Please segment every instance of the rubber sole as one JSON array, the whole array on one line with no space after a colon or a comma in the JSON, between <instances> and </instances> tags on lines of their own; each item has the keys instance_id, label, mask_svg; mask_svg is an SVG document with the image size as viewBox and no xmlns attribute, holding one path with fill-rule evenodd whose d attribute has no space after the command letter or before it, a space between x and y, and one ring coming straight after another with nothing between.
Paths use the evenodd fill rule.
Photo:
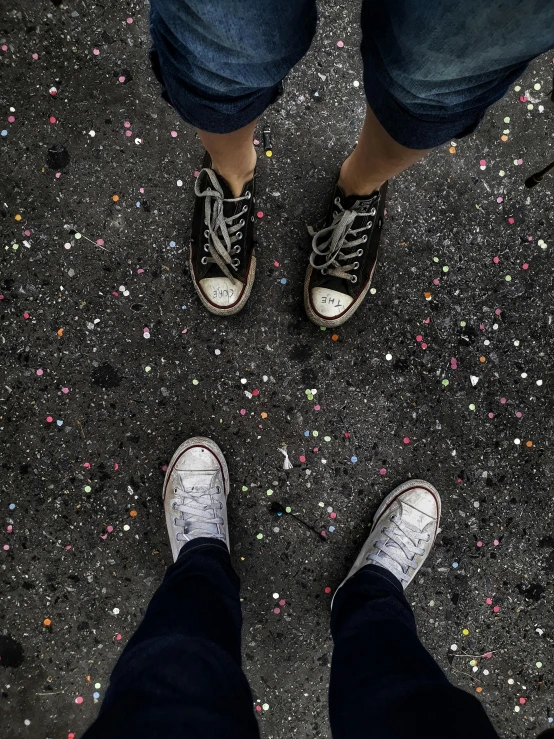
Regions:
<instances>
[{"instance_id":1,"label":"rubber sole","mask_svg":"<svg viewBox=\"0 0 554 739\"><path fill-rule=\"evenodd\" d=\"M247 282L241 299L234 305L228 308L220 308L212 304L204 295L201 289L195 279L191 260L189 255L189 266L191 278L195 289L204 307L212 314L220 316L230 316L235 315L243 309L251 294L256 272L256 257L252 255L250 269L247 276Z\"/></svg>"}]
</instances>

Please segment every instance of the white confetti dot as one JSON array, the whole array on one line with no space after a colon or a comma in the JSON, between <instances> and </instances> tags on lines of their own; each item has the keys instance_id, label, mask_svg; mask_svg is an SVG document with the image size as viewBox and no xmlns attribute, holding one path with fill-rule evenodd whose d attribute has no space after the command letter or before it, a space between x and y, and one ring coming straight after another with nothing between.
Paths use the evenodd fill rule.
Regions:
<instances>
[{"instance_id":1,"label":"white confetti dot","mask_svg":"<svg viewBox=\"0 0 554 739\"><path fill-rule=\"evenodd\" d=\"M514 442L516 445L520 445L521 441L519 438L516 438L515 437Z\"/></svg>"},{"instance_id":2,"label":"white confetti dot","mask_svg":"<svg viewBox=\"0 0 554 739\"><path fill-rule=\"evenodd\" d=\"M520 711L520 706L515 706L514 708L514 712L519 713Z\"/></svg>"},{"instance_id":3,"label":"white confetti dot","mask_svg":"<svg viewBox=\"0 0 554 739\"><path fill-rule=\"evenodd\" d=\"M542 386L543 382L543 381L544 380L540 379L536 381L537 386Z\"/></svg>"},{"instance_id":4,"label":"white confetti dot","mask_svg":"<svg viewBox=\"0 0 554 739\"><path fill-rule=\"evenodd\" d=\"M509 685L513 685L514 684L514 680L513 678L509 678L508 681L507 681Z\"/></svg>"},{"instance_id":5,"label":"white confetti dot","mask_svg":"<svg viewBox=\"0 0 554 739\"><path fill-rule=\"evenodd\" d=\"M94 130L90 130L89 132L89 136L91 137L95 137L96 134Z\"/></svg>"},{"instance_id":6,"label":"white confetti dot","mask_svg":"<svg viewBox=\"0 0 554 739\"><path fill-rule=\"evenodd\" d=\"M221 354L221 350L217 349L215 349L215 352L214 352L216 356L219 356Z\"/></svg>"},{"instance_id":7,"label":"white confetti dot","mask_svg":"<svg viewBox=\"0 0 554 739\"><path fill-rule=\"evenodd\" d=\"M245 378L241 378L241 384L243 384L243 385L247 383L247 379Z\"/></svg>"},{"instance_id":8,"label":"white confetti dot","mask_svg":"<svg viewBox=\"0 0 554 739\"><path fill-rule=\"evenodd\" d=\"M130 530L130 526L127 524L126 523L123 527L124 531L128 531Z\"/></svg>"},{"instance_id":9,"label":"white confetti dot","mask_svg":"<svg viewBox=\"0 0 554 739\"><path fill-rule=\"evenodd\" d=\"M354 80L353 82L353 86L357 88L358 88L360 84L358 80Z\"/></svg>"},{"instance_id":10,"label":"white confetti dot","mask_svg":"<svg viewBox=\"0 0 554 739\"><path fill-rule=\"evenodd\" d=\"M180 179L178 179L176 184L177 184L178 187L182 187L183 185L183 181Z\"/></svg>"},{"instance_id":11,"label":"white confetti dot","mask_svg":"<svg viewBox=\"0 0 554 739\"><path fill-rule=\"evenodd\" d=\"M483 675L489 675L489 670L485 669L484 671L483 669Z\"/></svg>"},{"instance_id":12,"label":"white confetti dot","mask_svg":"<svg viewBox=\"0 0 554 739\"><path fill-rule=\"evenodd\" d=\"M118 615L120 613L120 609L116 607L117 608L114 608L112 612L114 615Z\"/></svg>"},{"instance_id":13,"label":"white confetti dot","mask_svg":"<svg viewBox=\"0 0 554 739\"><path fill-rule=\"evenodd\" d=\"M516 346L516 347L520 345L520 341L518 340L514 340L514 346Z\"/></svg>"},{"instance_id":14,"label":"white confetti dot","mask_svg":"<svg viewBox=\"0 0 554 739\"><path fill-rule=\"evenodd\" d=\"M524 373L521 373L521 378L525 379L528 376L526 372L522 372Z\"/></svg>"},{"instance_id":15,"label":"white confetti dot","mask_svg":"<svg viewBox=\"0 0 554 739\"><path fill-rule=\"evenodd\" d=\"M387 356L385 357L387 361L391 361L392 359L392 354L389 353L385 355Z\"/></svg>"},{"instance_id":16,"label":"white confetti dot","mask_svg":"<svg viewBox=\"0 0 554 739\"><path fill-rule=\"evenodd\" d=\"M274 594L273 592L273 597L274 599L278 599L279 598L279 594L275 592Z\"/></svg>"},{"instance_id":17,"label":"white confetti dot","mask_svg":"<svg viewBox=\"0 0 554 739\"><path fill-rule=\"evenodd\" d=\"M457 651L458 647L456 644L452 644L451 647L450 647L452 651Z\"/></svg>"}]
</instances>

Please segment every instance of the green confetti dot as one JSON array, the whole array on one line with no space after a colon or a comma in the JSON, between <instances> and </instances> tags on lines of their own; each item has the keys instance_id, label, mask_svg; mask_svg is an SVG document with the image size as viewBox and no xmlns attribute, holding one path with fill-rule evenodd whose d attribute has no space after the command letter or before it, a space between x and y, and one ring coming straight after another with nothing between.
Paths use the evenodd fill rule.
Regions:
<instances>
[{"instance_id":1,"label":"green confetti dot","mask_svg":"<svg viewBox=\"0 0 554 739\"><path fill-rule=\"evenodd\" d=\"M518 92L521 90L521 86L517 85L514 88L515 91Z\"/></svg>"},{"instance_id":2,"label":"green confetti dot","mask_svg":"<svg viewBox=\"0 0 554 739\"><path fill-rule=\"evenodd\" d=\"M145 372L147 372L147 373L151 371L151 366L146 366L145 368Z\"/></svg>"},{"instance_id":3,"label":"green confetti dot","mask_svg":"<svg viewBox=\"0 0 554 739\"><path fill-rule=\"evenodd\" d=\"M504 118L504 123L508 124L509 122L510 124L511 120L509 116L508 116Z\"/></svg>"},{"instance_id":4,"label":"green confetti dot","mask_svg":"<svg viewBox=\"0 0 554 739\"><path fill-rule=\"evenodd\" d=\"M433 260L436 264L439 260L439 258L435 256L434 258L433 256Z\"/></svg>"},{"instance_id":5,"label":"green confetti dot","mask_svg":"<svg viewBox=\"0 0 554 739\"><path fill-rule=\"evenodd\" d=\"M89 485L87 485L84 487L84 491L87 493L90 493L92 489Z\"/></svg>"},{"instance_id":6,"label":"green confetti dot","mask_svg":"<svg viewBox=\"0 0 554 739\"><path fill-rule=\"evenodd\" d=\"M12 246L13 249L16 250L20 247L19 246L17 243L14 243Z\"/></svg>"},{"instance_id":7,"label":"green confetti dot","mask_svg":"<svg viewBox=\"0 0 554 739\"><path fill-rule=\"evenodd\" d=\"M461 321L460 324L461 327L465 327L467 325L465 321Z\"/></svg>"},{"instance_id":8,"label":"green confetti dot","mask_svg":"<svg viewBox=\"0 0 554 739\"><path fill-rule=\"evenodd\" d=\"M326 436L325 435L324 440L327 442L331 441L331 437L330 436Z\"/></svg>"},{"instance_id":9,"label":"green confetti dot","mask_svg":"<svg viewBox=\"0 0 554 739\"><path fill-rule=\"evenodd\" d=\"M248 490L248 487L243 485L242 487L242 491L245 492L249 491Z\"/></svg>"},{"instance_id":10,"label":"green confetti dot","mask_svg":"<svg viewBox=\"0 0 554 739\"><path fill-rule=\"evenodd\" d=\"M500 176L503 177L505 176L505 172L504 170L500 170L499 173Z\"/></svg>"},{"instance_id":11,"label":"green confetti dot","mask_svg":"<svg viewBox=\"0 0 554 739\"><path fill-rule=\"evenodd\" d=\"M257 539L260 540L263 538L263 534L262 533L258 533L257 535Z\"/></svg>"},{"instance_id":12,"label":"green confetti dot","mask_svg":"<svg viewBox=\"0 0 554 739\"><path fill-rule=\"evenodd\" d=\"M534 85L534 89L538 91L539 89L540 91L541 87L540 83L535 83Z\"/></svg>"},{"instance_id":13,"label":"green confetti dot","mask_svg":"<svg viewBox=\"0 0 554 739\"><path fill-rule=\"evenodd\" d=\"M445 273L449 271L449 267L446 265L442 267L444 273L445 271Z\"/></svg>"},{"instance_id":14,"label":"green confetti dot","mask_svg":"<svg viewBox=\"0 0 554 739\"><path fill-rule=\"evenodd\" d=\"M518 165L518 160L516 159L513 160L514 165Z\"/></svg>"},{"instance_id":15,"label":"green confetti dot","mask_svg":"<svg viewBox=\"0 0 554 739\"><path fill-rule=\"evenodd\" d=\"M529 110L533 110L534 109L534 105L530 103L527 105L527 109Z\"/></svg>"},{"instance_id":16,"label":"green confetti dot","mask_svg":"<svg viewBox=\"0 0 554 739\"><path fill-rule=\"evenodd\" d=\"M285 509L286 513L291 513L291 507L287 506Z\"/></svg>"},{"instance_id":17,"label":"green confetti dot","mask_svg":"<svg viewBox=\"0 0 554 739\"><path fill-rule=\"evenodd\" d=\"M269 489L266 491L268 496L271 496L272 495L274 491L271 489Z\"/></svg>"},{"instance_id":18,"label":"green confetti dot","mask_svg":"<svg viewBox=\"0 0 554 739\"><path fill-rule=\"evenodd\" d=\"M474 411L476 407L475 404L471 403L470 405L469 403L469 409L472 411Z\"/></svg>"},{"instance_id":19,"label":"green confetti dot","mask_svg":"<svg viewBox=\"0 0 554 739\"><path fill-rule=\"evenodd\" d=\"M539 669L543 667L543 663L539 661L536 662L536 667Z\"/></svg>"},{"instance_id":20,"label":"green confetti dot","mask_svg":"<svg viewBox=\"0 0 554 739\"><path fill-rule=\"evenodd\" d=\"M263 710L266 711L269 709L269 704L265 703L262 706Z\"/></svg>"},{"instance_id":21,"label":"green confetti dot","mask_svg":"<svg viewBox=\"0 0 554 739\"><path fill-rule=\"evenodd\" d=\"M318 437L319 436L319 432L315 430L312 433L314 437Z\"/></svg>"},{"instance_id":22,"label":"green confetti dot","mask_svg":"<svg viewBox=\"0 0 554 739\"><path fill-rule=\"evenodd\" d=\"M322 326L320 328L321 331L326 331L326 327Z\"/></svg>"},{"instance_id":23,"label":"green confetti dot","mask_svg":"<svg viewBox=\"0 0 554 739\"><path fill-rule=\"evenodd\" d=\"M509 275L506 275L505 278L506 281L510 282L512 279L513 278Z\"/></svg>"},{"instance_id":24,"label":"green confetti dot","mask_svg":"<svg viewBox=\"0 0 554 739\"><path fill-rule=\"evenodd\" d=\"M196 379L193 379L192 384L194 385L198 385L199 383L200 382Z\"/></svg>"},{"instance_id":25,"label":"green confetti dot","mask_svg":"<svg viewBox=\"0 0 554 739\"><path fill-rule=\"evenodd\" d=\"M75 233L75 239L77 239L77 240L81 238L82 237L81 233Z\"/></svg>"},{"instance_id":26,"label":"green confetti dot","mask_svg":"<svg viewBox=\"0 0 554 739\"><path fill-rule=\"evenodd\" d=\"M447 386L449 385L449 380L447 379L443 379L442 381L442 385L446 387Z\"/></svg>"}]
</instances>

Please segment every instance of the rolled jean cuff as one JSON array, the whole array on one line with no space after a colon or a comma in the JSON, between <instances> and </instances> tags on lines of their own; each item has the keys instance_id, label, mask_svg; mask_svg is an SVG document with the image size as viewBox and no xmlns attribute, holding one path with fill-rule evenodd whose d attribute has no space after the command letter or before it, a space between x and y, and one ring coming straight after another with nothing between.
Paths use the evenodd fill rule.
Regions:
<instances>
[{"instance_id":1,"label":"rolled jean cuff","mask_svg":"<svg viewBox=\"0 0 554 739\"><path fill-rule=\"evenodd\" d=\"M162 75L162 67L158 50L154 45L149 52L152 69L162 88L162 97L175 109L185 122L203 131L221 134L230 133L244 127L260 116L268 106L275 102L283 92L283 85L282 81L272 87L255 89L240 96L229 96L217 95L212 92L193 87L181 78L173 78L170 74ZM170 64L166 64L165 69L171 69Z\"/></svg>"},{"instance_id":2,"label":"rolled jean cuff","mask_svg":"<svg viewBox=\"0 0 554 739\"><path fill-rule=\"evenodd\" d=\"M387 133L399 144L410 149L431 149L442 145L450 140L462 138L474 132L482 120L488 108L504 95L514 80L518 78L526 68L526 64L508 73L502 82L497 84L486 101L479 101L478 105L462 111L438 107L435 113L423 115L415 113L396 99L381 81L377 73L372 71L368 60L364 57L364 87L367 101L371 109Z\"/></svg>"}]
</instances>

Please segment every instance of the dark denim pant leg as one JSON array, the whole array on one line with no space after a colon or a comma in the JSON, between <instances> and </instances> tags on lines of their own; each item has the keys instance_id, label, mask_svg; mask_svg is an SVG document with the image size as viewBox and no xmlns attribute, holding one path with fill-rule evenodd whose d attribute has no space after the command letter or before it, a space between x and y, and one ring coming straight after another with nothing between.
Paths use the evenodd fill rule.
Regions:
<instances>
[{"instance_id":1,"label":"dark denim pant leg","mask_svg":"<svg viewBox=\"0 0 554 739\"><path fill-rule=\"evenodd\" d=\"M414 616L397 579L385 569L369 564L351 578L337 591L331 617L331 628L335 646L332 660L329 706L333 739L463 739L499 739L479 701L473 696L453 686L418 638Z\"/></svg>"},{"instance_id":2,"label":"dark denim pant leg","mask_svg":"<svg viewBox=\"0 0 554 739\"><path fill-rule=\"evenodd\" d=\"M229 553L224 542L201 537L184 545L176 563L169 567L162 583L152 598L142 622L124 650L112 673L110 684L97 719L83 739L152 739L157 736L166 739L259 739L259 731L253 709L251 692L241 666L241 631L242 619L239 595L239 579L232 567Z\"/></svg>"}]
</instances>

